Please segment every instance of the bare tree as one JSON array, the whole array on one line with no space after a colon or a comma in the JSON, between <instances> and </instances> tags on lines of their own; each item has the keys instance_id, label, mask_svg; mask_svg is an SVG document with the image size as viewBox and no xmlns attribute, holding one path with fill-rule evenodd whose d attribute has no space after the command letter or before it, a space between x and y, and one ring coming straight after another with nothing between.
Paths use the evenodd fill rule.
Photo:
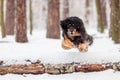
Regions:
<instances>
[{"instance_id":1,"label":"bare tree","mask_svg":"<svg viewBox=\"0 0 120 80\"><path fill-rule=\"evenodd\" d=\"M6 37L5 29L4 18L4 0L0 0L0 18L1 30L2 38Z\"/></svg>"},{"instance_id":2,"label":"bare tree","mask_svg":"<svg viewBox=\"0 0 120 80\"><path fill-rule=\"evenodd\" d=\"M32 0L30 0L29 6L30 14L29 12L30 16L30 33L32 36L33 26L33 21L32 8Z\"/></svg>"},{"instance_id":3,"label":"bare tree","mask_svg":"<svg viewBox=\"0 0 120 80\"><path fill-rule=\"evenodd\" d=\"M96 6L97 12L97 16L98 28L98 32L99 30L102 34L104 31L104 27L105 29L102 19L103 21L102 17L101 4L100 0L96 0Z\"/></svg>"},{"instance_id":4,"label":"bare tree","mask_svg":"<svg viewBox=\"0 0 120 80\"><path fill-rule=\"evenodd\" d=\"M63 0L63 19L67 18L69 15L69 0Z\"/></svg>"},{"instance_id":5,"label":"bare tree","mask_svg":"<svg viewBox=\"0 0 120 80\"><path fill-rule=\"evenodd\" d=\"M27 36L27 27L26 14L26 0L16 0L16 42L27 42L28 41Z\"/></svg>"},{"instance_id":6,"label":"bare tree","mask_svg":"<svg viewBox=\"0 0 120 80\"><path fill-rule=\"evenodd\" d=\"M13 35L14 33L15 19L15 0L7 0L6 13L6 17L5 24L6 34L9 35Z\"/></svg>"},{"instance_id":7,"label":"bare tree","mask_svg":"<svg viewBox=\"0 0 120 80\"><path fill-rule=\"evenodd\" d=\"M47 36L46 34L47 38L52 38L59 39L60 37L60 33L59 20L59 0L48 0L48 17L47 30Z\"/></svg>"},{"instance_id":8,"label":"bare tree","mask_svg":"<svg viewBox=\"0 0 120 80\"><path fill-rule=\"evenodd\" d=\"M0 27L1 25L1 0L0 1Z\"/></svg>"},{"instance_id":9,"label":"bare tree","mask_svg":"<svg viewBox=\"0 0 120 80\"><path fill-rule=\"evenodd\" d=\"M90 10L90 0L86 0L85 7L86 7L85 10L86 8L85 15L85 21L88 25L89 24L89 20Z\"/></svg>"},{"instance_id":10,"label":"bare tree","mask_svg":"<svg viewBox=\"0 0 120 80\"><path fill-rule=\"evenodd\" d=\"M113 39L115 43L120 43L120 0L111 0L111 18L110 31L110 36L112 37L112 41Z\"/></svg>"},{"instance_id":11,"label":"bare tree","mask_svg":"<svg viewBox=\"0 0 120 80\"><path fill-rule=\"evenodd\" d=\"M104 27L107 28L107 18L106 14L107 16L106 11L106 0L100 0L101 4L101 9L102 15L102 19Z\"/></svg>"}]
</instances>

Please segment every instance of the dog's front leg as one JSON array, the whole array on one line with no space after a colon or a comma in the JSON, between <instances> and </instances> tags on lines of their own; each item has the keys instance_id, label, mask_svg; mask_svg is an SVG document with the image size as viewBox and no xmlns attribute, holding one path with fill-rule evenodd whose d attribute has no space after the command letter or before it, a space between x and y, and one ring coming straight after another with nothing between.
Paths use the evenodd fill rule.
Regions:
<instances>
[{"instance_id":1,"label":"dog's front leg","mask_svg":"<svg viewBox=\"0 0 120 80\"><path fill-rule=\"evenodd\" d=\"M72 42L68 39L64 39L62 42L62 48L67 50L73 48L74 45L73 42Z\"/></svg>"},{"instance_id":2,"label":"dog's front leg","mask_svg":"<svg viewBox=\"0 0 120 80\"><path fill-rule=\"evenodd\" d=\"M82 52L87 52L88 50L89 42L87 41L83 43L79 43L78 46L77 46L79 51Z\"/></svg>"}]
</instances>

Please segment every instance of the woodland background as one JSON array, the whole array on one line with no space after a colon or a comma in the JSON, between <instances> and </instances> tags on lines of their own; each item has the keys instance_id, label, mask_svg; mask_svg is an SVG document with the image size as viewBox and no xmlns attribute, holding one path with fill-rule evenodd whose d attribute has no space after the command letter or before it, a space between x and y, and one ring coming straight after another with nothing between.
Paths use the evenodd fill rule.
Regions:
<instances>
[{"instance_id":1,"label":"woodland background","mask_svg":"<svg viewBox=\"0 0 120 80\"><path fill-rule=\"evenodd\" d=\"M104 80L120 80L120 42L120 0L0 0L0 38L0 80L35 80L33 79L42 80L81 80L99 80L97 79ZM84 53L78 51L74 48L70 50L66 50L62 49L61 44L62 40L63 40L61 32L62 32L60 26L60 21L66 18L72 16L76 16L82 19L88 34L92 35L94 39L94 42L92 46L90 46L88 52ZM17 75L21 73L23 75ZM36 73L38 75L32 75ZM49 75L53 73L54 75ZM61 74L57 76L56 74Z\"/></svg>"},{"instance_id":2,"label":"woodland background","mask_svg":"<svg viewBox=\"0 0 120 80\"><path fill-rule=\"evenodd\" d=\"M49 38L60 38L60 20L62 20L70 16L76 16L82 18L85 24L86 28L92 27L96 26L98 31L102 33L104 33L104 29L109 29L109 37L111 37L115 42L116 43L120 43L120 19L119 15L120 11L119 12L120 6L120 1L118 0L95 0L90 0L92 1L86 0L83 1L79 0L74 1L70 0L28 0L0 0L0 17L1 31L1 35L3 38L7 35L16 35L16 42L26 42L30 39L27 38L27 29L31 35L35 28L36 29L40 29L38 30L45 29L47 30L46 37ZM94 24L91 23L94 22Z\"/></svg>"}]
</instances>

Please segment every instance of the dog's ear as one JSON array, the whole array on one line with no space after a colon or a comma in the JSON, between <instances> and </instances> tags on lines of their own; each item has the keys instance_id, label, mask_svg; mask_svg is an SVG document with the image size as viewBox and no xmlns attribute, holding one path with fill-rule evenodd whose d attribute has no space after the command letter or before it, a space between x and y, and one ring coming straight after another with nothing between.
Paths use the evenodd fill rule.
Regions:
<instances>
[{"instance_id":1,"label":"dog's ear","mask_svg":"<svg viewBox=\"0 0 120 80\"><path fill-rule=\"evenodd\" d=\"M76 20L77 24L77 31L80 32L83 37L85 37L87 33L85 29L85 27L83 21L81 19L77 19L79 20Z\"/></svg>"}]
</instances>

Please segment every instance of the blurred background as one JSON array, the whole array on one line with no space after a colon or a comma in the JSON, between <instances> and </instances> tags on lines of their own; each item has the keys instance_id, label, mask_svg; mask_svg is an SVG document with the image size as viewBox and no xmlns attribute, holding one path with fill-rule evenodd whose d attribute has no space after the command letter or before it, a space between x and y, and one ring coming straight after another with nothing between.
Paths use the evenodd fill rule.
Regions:
<instances>
[{"instance_id":1,"label":"blurred background","mask_svg":"<svg viewBox=\"0 0 120 80\"><path fill-rule=\"evenodd\" d=\"M14 35L16 36L15 40L17 41L15 42L26 42L30 40L27 37L28 34L32 34L36 30L40 31L45 30L46 32L46 38L60 39L61 34L60 33L61 30L60 25L60 20L63 20L68 17L75 16L76 16L82 19L84 23L86 30L91 29L98 31L96 32L104 33L106 29L107 30L110 38L116 43L120 43L120 0L0 0L0 19L1 33L1 37L3 38L8 35Z\"/></svg>"}]
</instances>

